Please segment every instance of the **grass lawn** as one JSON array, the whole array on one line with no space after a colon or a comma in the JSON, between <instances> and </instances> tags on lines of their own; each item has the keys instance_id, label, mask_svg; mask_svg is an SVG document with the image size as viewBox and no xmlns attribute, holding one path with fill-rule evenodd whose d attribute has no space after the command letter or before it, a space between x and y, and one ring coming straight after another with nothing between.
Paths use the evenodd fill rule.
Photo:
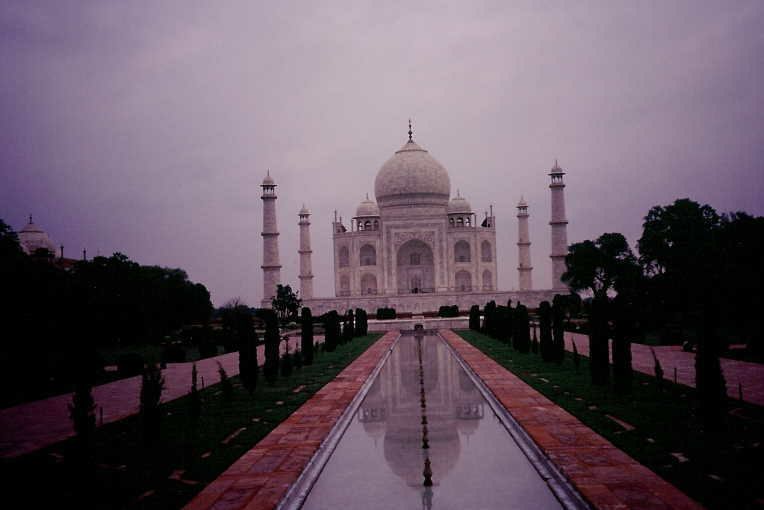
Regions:
<instances>
[{"instance_id":1,"label":"grass lawn","mask_svg":"<svg viewBox=\"0 0 764 510\"><path fill-rule=\"evenodd\" d=\"M663 391L658 390L655 378L634 371L633 393L627 397L615 395L611 388L594 387L590 384L589 359L581 355L579 371L575 370L571 353L566 353L565 361L561 365L543 362L538 354L521 354L508 345L474 331L458 331L462 337L628 454L709 508L761 508L764 491L764 435L764 408L733 400L729 400L728 433L725 439L715 444L704 439L699 430L695 416L695 389L665 381ZM609 415L636 428L628 430L607 416Z\"/></svg>"},{"instance_id":2,"label":"grass lawn","mask_svg":"<svg viewBox=\"0 0 764 510\"><path fill-rule=\"evenodd\" d=\"M67 460L74 444L72 439L17 459L3 459L0 463L4 485L8 488L35 488L24 492L24 507L54 506L61 508L180 508L334 377L378 339L380 334L370 334L338 347L335 352L318 353L312 365L295 371L289 378L280 378L274 386L268 386L260 373L256 392L251 396L240 386L238 376L231 379L235 388L233 400L225 403L218 384L202 390L202 415L197 426L193 426L188 414L189 396L162 405L161 440L153 448L143 448L140 439L140 419L135 416L98 428L94 443L94 467L87 470L79 469Z\"/></svg>"}]
</instances>

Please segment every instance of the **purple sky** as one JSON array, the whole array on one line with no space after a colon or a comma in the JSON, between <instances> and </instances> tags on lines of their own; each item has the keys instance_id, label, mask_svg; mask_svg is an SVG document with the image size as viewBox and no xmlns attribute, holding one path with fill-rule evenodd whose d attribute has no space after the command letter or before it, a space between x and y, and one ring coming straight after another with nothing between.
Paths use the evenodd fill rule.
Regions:
<instances>
[{"instance_id":1,"label":"purple sky","mask_svg":"<svg viewBox=\"0 0 764 510\"><path fill-rule=\"evenodd\" d=\"M480 215L493 202L497 218L500 289L517 287L516 204L522 193L530 204L534 286L550 286L548 170L557 157L566 172L570 243L618 230L635 243L648 208L687 196L723 211L741 210L764 215L764 2L470 2L425 4L418 2L238 2L41 2L5 0L0 7L0 218L20 230L29 212L72 257L86 247L90 254L119 251L142 263L181 267L209 288L217 305L238 296L253 304L261 299L261 206L259 185L268 167L277 182L283 281L297 285L297 212L304 201L312 211L316 295L333 295L330 217L335 207L347 219L367 192L371 194L377 169L406 140L407 118L414 118L415 139L449 169L454 194L458 187Z\"/></svg>"}]
</instances>

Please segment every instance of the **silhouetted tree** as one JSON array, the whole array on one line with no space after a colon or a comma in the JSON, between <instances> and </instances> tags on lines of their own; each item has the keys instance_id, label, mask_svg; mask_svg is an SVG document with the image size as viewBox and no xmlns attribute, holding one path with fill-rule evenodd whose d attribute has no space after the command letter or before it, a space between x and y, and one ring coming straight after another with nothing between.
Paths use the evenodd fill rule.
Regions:
<instances>
[{"instance_id":1,"label":"silhouetted tree","mask_svg":"<svg viewBox=\"0 0 764 510\"><path fill-rule=\"evenodd\" d=\"M201 398L198 389L198 374L196 364L192 363L191 382L191 389L189 397L189 417L191 418L192 422L197 420L200 416L201 412Z\"/></svg>"},{"instance_id":2,"label":"silhouetted tree","mask_svg":"<svg viewBox=\"0 0 764 510\"><path fill-rule=\"evenodd\" d=\"M514 325L514 321L515 309L512 308L512 301L510 298L507 302L506 328L507 332L507 342L511 343L513 334L515 330Z\"/></svg>"},{"instance_id":3,"label":"silhouetted tree","mask_svg":"<svg viewBox=\"0 0 764 510\"><path fill-rule=\"evenodd\" d=\"M224 401L228 402L232 401L233 397L234 389L231 381L226 371L220 362L218 362L218 372L220 379L220 384L222 396ZM250 393L250 394L254 391L254 387Z\"/></svg>"},{"instance_id":4,"label":"silhouetted tree","mask_svg":"<svg viewBox=\"0 0 764 510\"><path fill-rule=\"evenodd\" d=\"M272 300L272 307L281 323L294 320L297 320L297 315L300 308L301 302L296 293L292 289L290 285L285 285L277 284L277 290L276 295Z\"/></svg>"},{"instance_id":5,"label":"silhouetted tree","mask_svg":"<svg viewBox=\"0 0 764 510\"><path fill-rule=\"evenodd\" d=\"M263 370L266 381L271 385L275 383L279 372L279 347L280 339L278 321L276 314L273 310L267 309L261 311L265 324L265 333L264 337L265 351L265 361Z\"/></svg>"},{"instance_id":6,"label":"silhouetted tree","mask_svg":"<svg viewBox=\"0 0 764 510\"><path fill-rule=\"evenodd\" d=\"M715 435L721 432L724 427L727 399L726 383L722 371L720 363L720 343L718 333L718 308L710 297L706 299L702 321L703 327L697 350L695 363L696 371L696 385L699 403L699 414L705 431L711 435Z\"/></svg>"},{"instance_id":7,"label":"silhouetted tree","mask_svg":"<svg viewBox=\"0 0 764 510\"><path fill-rule=\"evenodd\" d=\"M515 350L524 353L528 353L530 350L530 330L528 310L524 305L518 304L515 310L515 314L513 323L515 330L513 334L513 346Z\"/></svg>"},{"instance_id":8,"label":"silhouetted tree","mask_svg":"<svg viewBox=\"0 0 764 510\"><path fill-rule=\"evenodd\" d=\"M340 332L339 319L337 312L334 310L326 313L324 325L325 333L324 350L328 352L333 352L336 348L338 344Z\"/></svg>"},{"instance_id":9,"label":"silhouetted tree","mask_svg":"<svg viewBox=\"0 0 764 510\"><path fill-rule=\"evenodd\" d=\"M249 308L245 306L240 306L235 309L234 321L235 335L238 341L239 351L239 374L242 384L247 391L252 395L256 388L258 375L257 344L257 335L254 325L254 319Z\"/></svg>"},{"instance_id":10,"label":"silhouetted tree","mask_svg":"<svg viewBox=\"0 0 764 510\"><path fill-rule=\"evenodd\" d=\"M313 323L311 311L309 307L303 307L301 315L301 349L303 361L305 365L311 365L313 362L313 348L314 344L313 333Z\"/></svg>"},{"instance_id":11,"label":"silhouetted tree","mask_svg":"<svg viewBox=\"0 0 764 510\"><path fill-rule=\"evenodd\" d=\"M634 313L627 294L622 292L613 300L615 321L613 335L613 365L614 387L615 391L621 393L627 393L631 391L632 380L631 349L631 344L630 337L634 334L633 319Z\"/></svg>"},{"instance_id":12,"label":"silhouetted tree","mask_svg":"<svg viewBox=\"0 0 764 510\"><path fill-rule=\"evenodd\" d=\"M470 308L469 321L469 329L475 331L480 331L480 309L478 305L474 305Z\"/></svg>"},{"instance_id":13,"label":"silhouetted tree","mask_svg":"<svg viewBox=\"0 0 764 510\"><path fill-rule=\"evenodd\" d=\"M552 333L552 310L548 301L541 301L539 308L540 347L539 345L540 353L543 361L548 362L554 361L555 357Z\"/></svg>"},{"instance_id":14,"label":"silhouetted tree","mask_svg":"<svg viewBox=\"0 0 764 510\"><path fill-rule=\"evenodd\" d=\"M353 337L355 331L354 320L354 314L352 310L348 310L345 316L343 324L343 329L342 333L343 343L347 343L351 341Z\"/></svg>"},{"instance_id":15,"label":"silhouetted tree","mask_svg":"<svg viewBox=\"0 0 764 510\"><path fill-rule=\"evenodd\" d=\"M609 357L608 340L609 336L607 316L607 298L599 295L593 299L590 321L589 348L590 367L592 382L595 385L607 385L609 381Z\"/></svg>"},{"instance_id":16,"label":"silhouetted tree","mask_svg":"<svg viewBox=\"0 0 764 510\"><path fill-rule=\"evenodd\" d=\"M160 369L156 363L149 363L146 367L142 376L142 384L140 392L140 413L143 430L143 441L144 445L149 446L153 445L159 438L160 434L161 416L160 406L161 395L164 388L165 381Z\"/></svg>"},{"instance_id":17,"label":"silhouetted tree","mask_svg":"<svg viewBox=\"0 0 764 510\"><path fill-rule=\"evenodd\" d=\"M69 415L72 422L75 433L76 459L77 463L87 463L90 458L93 437L96 426L96 406L92 394L92 387L88 382L82 381L76 384L72 400L68 407L69 409Z\"/></svg>"},{"instance_id":18,"label":"silhouetted tree","mask_svg":"<svg viewBox=\"0 0 764 510\"><path fill-rule=\"evenodd\" d=\"M561 364L564 360L565 354L564 329L564 319L565 315L564 308L565 297L561 295L555 295L554 298L551 312L552 316L552 333L553 339L552 344L553 360Z\"/></svg>"}]
</instances>

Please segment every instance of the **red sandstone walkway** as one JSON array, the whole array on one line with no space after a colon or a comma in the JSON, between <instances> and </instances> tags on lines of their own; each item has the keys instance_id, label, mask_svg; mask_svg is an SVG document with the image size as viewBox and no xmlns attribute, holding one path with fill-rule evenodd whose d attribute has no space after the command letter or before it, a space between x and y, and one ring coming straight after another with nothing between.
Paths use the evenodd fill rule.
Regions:
<instances>
[{"instance_id":1,"label":"red sandstone walkway","mask_svg":"<svg viewBox=\"0 0 764 510\"><path fill-rule=\"evenodd\" d=\"M71 394L65 394L0 410L0 457L13 457L32 452L68 438L74 434L68 411L68 405L71 401ZM93 387L93 396L98 409L98 421L100 425L100 412L103 411L103 424L119 420L138 412L141 377L136 376ZM162 402L168 402L190 393L192 362L168 364L162 372L165 379L165 388L162 394ZM234 352L196 362L200 387L203 379L205 386L219 382L218 361L222 364L229 376L238 375L238 353ZM261 367L264 360L264 348L261 344L258 349L258 357ZM289 349L293 352L299 338L291 337ZM317 336L316 341L323 340L323 336Z\"/></svg>"},{"instance_id":2,"label":"red sandstone walkway","mask_svg":"<svg viewBox=\"0 0 764 510\"><path fill-rule=\"evenodd\" d=\"M346 368L332 381L319 390L311 398L231 466L185 507L189 510L203 510L215 508L258 510L273 509L283 497L291 484L295 482L307 464L382 357L398 335L397 331L387 333ZM345 487L337 490L350 490Z\"/></svg>"},{"instance_id":3,"label":"red sandstone walkway","mask_svg":"<svg viewBox=\"0 0 764 510\"><path fill-rule=\"evenodd\" d=\"M743 399L750 403L764 406L764 365L754 363L722 358L721 364L727 386L728 395L732 398L739 398L739 384L742 388ZM656 355L660 362L666 379L673 380L675 368L677 382L688 386L695 387L695 353L683 352L680 346L659 346L654 348ZM654 362L650 347L643 344L632 343L631 348L633 369L652 376L654 375ZM588 357L589 347L589 339L587 335L565 332L566 350L573 351L572 342L574 338L579 353Z\"/></svg>"},{"instance_id":4,"label":"red sandstone walkway","mask_svg":"<svg viewBox=\"0 0 764 510\"><path fill-rule=\"evenodd\" d=\"M501 403L592 506L599 509L701 509L699 505L673 486L645 467L641 465L494 361L450 330L439 332L451 344L494 394Z\"/></svg>"}]
</instances>

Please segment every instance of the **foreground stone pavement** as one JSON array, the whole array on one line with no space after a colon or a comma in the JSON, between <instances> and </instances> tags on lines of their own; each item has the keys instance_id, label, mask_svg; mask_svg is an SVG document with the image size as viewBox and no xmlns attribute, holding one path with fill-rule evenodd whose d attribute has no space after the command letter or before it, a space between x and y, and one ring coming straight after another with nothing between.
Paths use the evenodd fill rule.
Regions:
<instances>
[{"instance_id":1,"label":"foreground stone pavement","mask_svg":"<svg viewBox=\"0 0 764 510\"><path fill-rule=\"evenodd\" d=\"M614 446L504 368L450 330L439 332L484 382L500 402L593 507L600 509L698 509L703 508L676 488Z\"/></svg>"},{"instance_id":2,"label":"foreground stone pavement","mask_svg":"<svg viewBox=\"0 0 764 510\"><path fill-rule=\"evenodd\" d=\"M73 396L69 393L0 410L0 457L14 457L32 452L68 438L74 434L68 408ZM136 376L93 387L93 395L97 408L97 421L100 426L102 411L104 424L119 420L138 412L141 376ZM162 403L182 397L190 392L192 363L186 363L171 363L161 372L165 379L165 388L162 394ZM197 361L198 384L208 386L219 382L218 361L223 366L229 376L238 375L238 352L234 352ZM258 349L258 359L261 367L264 361L264 346L260 345ZM293 352L300 338L290 338L290 350ZM323 341L323 336L317 336L315 341Z\"/></svg>"},{"instance_id":3,"label":"foreground stone pavement","mask_svg":"<svg viewBox=\"0 0 764 510\"><path fill-rule=\"evenodd\" d=\"M726 381L728 397L737 399L739 395L739 384L742 388L743 400L757 405L764 406L764 365L760 364L729 359L721 358L721 366ZM695 354L690 352L684 352L680 346L658 346L653 348L661 364L666 379L673 381L675 368L677 382L695 388ZM633 369L651 376L654 376L654 360L649 346L642 344L632 343L631 348ZM589 339L587 335L565 332L565 338L566 350L572 352L574 340L578 351L582 355L588 356L589 350Z\"/></svg>"},{"instance_id":4,"label":"foreground stone pavement","mask_svg":"<svg viewBox=\"0 0 764 510\"><path fill-rule=\"evenodd\" d=\"M185 508L189 510L200 510L213 508L262 510L274 508L296 480L346 408L358 392L384 354L391 346L400 333L396 331L386 333L338 375L239 459L191 501Z\"/></svg>"}]
</instances>

